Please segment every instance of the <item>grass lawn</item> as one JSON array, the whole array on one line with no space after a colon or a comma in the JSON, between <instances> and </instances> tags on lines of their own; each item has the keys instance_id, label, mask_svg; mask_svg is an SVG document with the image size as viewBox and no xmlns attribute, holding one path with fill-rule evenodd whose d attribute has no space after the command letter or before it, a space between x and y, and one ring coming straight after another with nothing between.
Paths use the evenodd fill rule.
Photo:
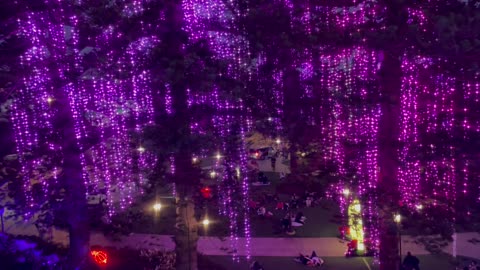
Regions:
<instances>
[{"instance_id":1,"label":"grass lawn","mask_svg":"<svg viewBox=\"0 0 480 270\"><path fill-rule=\"evenodd\" d=\"M379 268L371 263L374 258L363 258L359 257L355 258L333 257L325 257L324 259L326 263L321 269L328 270L375 270ZM264 266L265 270L300 270L311 269L311 268L304 266L293 261L293 258L283 257L256 257L252 260L257 260ZM427 256L417 256L420 260L420 268L423 270L451 270L455 268L451 263L449 257L445 256L425 255ZM211 266L210 270L221 270L225 269L232 270L244 270L249 269L249 263L243 258L238 262L233 262L231 257L223 256L208 256L205 258L216 264L217 268Z\"/></svg>"},{"instance_id":2,"label":"grass lawn","mask_svg":"<svg viewBox=\"0 0 480 270\"><path fill-rule=\"evenodd\" d=\"M338 206L331 202L324 201L321 206L291 210L295 215L298 211L302 211L307 218L305 225L297 228L295 237L337 237L339 224L335 217L339 213ZM175 214L174 200L165 198L161 200L162 208L155 216L148 204L143 206L144 209L137 209L144 213L143 218L134 222L133 227L133 232L138 233L165 234L174 234ZM274 217L268 219L259 217L255 213L251 213L251 225L252 237L291 237L280 232L280 221L285 215L287 211L279 210L274 210L275 204L271 203L267 205L267 210L274 212ZM216 207L216 202L212 201L207 204L208 214L211 223L206 231L202 226L199 232L200 235L219 236L225 237L229 235L228 222L226 217L219 216ZM251 186L252 198L256 200L264 193L274 194L276 190L276 186L280 181L278 173L271 172L267 172L266 175L272 183L268 186ZM284 194L280 194L281 201L289 201L290 197Z\"/></svg>"},{"instance_id":3,"label":"grass lawn","mask_svg":"<svg viewBox=\"0 0 480 270\"><path fill-rule=\"evenodd\" d=\"M331 202L326 201L322 201L322 205L317 207L295 209L289 210L295 214L299 211L302 211L307 218L305 225L301 227L296 228L296 235L293 237L336 237L338 234L338 228L340 225L335 217L339 212L338 206ZM275 217L269 219L258 217L254 212L251 216L251 220L252 236L257 237L289 237L285 234L280 233L280 220L285 216L287 212L282 210L275 210L275 203L267 204L267 210L273 213ZM276 185L280 184L279 174L274 172L266 172L265 174L271 182L271 185L265 186L252 186L251 189L252 198L255 200L260 197L262 193L267 193L272 194L276 193ZM280 200L283 201L290 201L290 195L279 194Z\"/></svg>"}]
</instances>

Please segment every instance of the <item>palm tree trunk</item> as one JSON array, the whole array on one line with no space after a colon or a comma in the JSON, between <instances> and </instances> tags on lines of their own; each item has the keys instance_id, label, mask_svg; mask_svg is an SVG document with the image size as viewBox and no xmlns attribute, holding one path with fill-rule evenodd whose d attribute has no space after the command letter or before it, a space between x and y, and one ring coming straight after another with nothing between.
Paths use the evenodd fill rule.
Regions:
<instances>
[{"instance_id":1,"label":"palm tree trunk","mask_svg":"<svg viewBox=\"0 0 480 270\"><path fill-rule=\"evenodd\" d=\"M63 170L64 174L63 176L67 195L66 199L67 217L67 221L69 228L69 244L70 242L68 261L69 269L76 269L85 263L89 252L89 237L90 235L87 208L86 193L86 189L83 178L81 161L80 156L81 152L78 146L74 125L73 113L63 89L58 91L57 97L59 110L58 128L63 131L63 142L62 144L64 156Z\"/></svg>"},{"instance_id":2,"label":"palm tree trunk","mask_svg":"<svg viewBox=\"0 0 480 270\"><path fill-rule=\"evenodd\" d=\"M391 50L384 53L384 59L380 73L381 78L382 102L381 106L382 112L379 125L379 162L380 170L379 189L388 196L379 197L379 204L382 209L383 216L380 221L380 270L392 270L399 269L400 262L399 261L398 238L397 234L388 228L393 222L394 213L391 213L391 206L399 200L398 188L398 181L397 177L398 167L399 132L401 107L400 100L402 71L401 66L400 53L396 51Z\"/></svg>"},{"instance_id":3,"label":"palm tree trunk","mask_svg":"<svg viewBox=\"0 0 480 270\"><path fill-rule=\"evenodd\" d=\"M177 214L175 239L176 247L176 270L198 270L197 250L198 234L198 223L195 217L195 205L192 199L186 194L190 193L184 191L191 188L190 186L185 185L178 187L176 201L176 214Z\"/></svg>"}]
</instances>

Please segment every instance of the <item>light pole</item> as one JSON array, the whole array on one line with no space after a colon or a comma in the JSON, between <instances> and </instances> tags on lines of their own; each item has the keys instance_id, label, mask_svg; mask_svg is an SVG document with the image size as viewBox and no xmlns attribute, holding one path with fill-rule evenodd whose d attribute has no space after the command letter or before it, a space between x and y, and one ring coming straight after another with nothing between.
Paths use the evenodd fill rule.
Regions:
<instances>
[{"instance_id":1,"label":"light pole","mask_svg":"<svg viewBox=\"0 0 480 270\"><path fill-rule=\"evenodd\" d=\"M401 227L401 216L400 214L396 214L394 217L394 221L396 222L397 226L398 239L399 251L400 264L400 268L401 270L402 260L402 248L401 233L400 231Z\"/></svg>"},{"instance_id":2,"label":"light pole","mask_svg":"<svg viewBox=\"0 0 480 270\"><path fill-rule=\"evenodd\" d=\"M1 207L0 210L1 228L1 232L4 233L4 222L3 217L5 208L3 207Z\"/></svg>"}]
</instances>

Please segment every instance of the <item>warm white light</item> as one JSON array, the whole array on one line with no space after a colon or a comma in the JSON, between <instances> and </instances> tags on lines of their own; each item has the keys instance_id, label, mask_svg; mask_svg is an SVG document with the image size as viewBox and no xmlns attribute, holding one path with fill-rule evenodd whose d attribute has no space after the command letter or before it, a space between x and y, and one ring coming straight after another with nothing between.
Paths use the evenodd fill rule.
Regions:
<instances>
[{"instance_id":1,"label":"warm white light","mask_svg":"<svg viewBox=\"0 0 480 270\"><path fill-rule=\"evenodd\" d=\"M394 221L397 223L400 223L401 221L401 215L400 214L396 214L394 217Z\"/></svg>"},{"instance_id":2,"label":"warm white light","mask_svg":"<svg viewBox=\"0 0 480 270\"><path fill-rule=\"evenodd\" d=\"M306 155L305 151L304 153L303 151L301 154L302 157L305 157Z\"/></svg>"},{"instance_id":3,"label":"warm white light","mask_svg":"<svg viewBox=\"0 0 480 270\"><path fill-rule=\"evenodd\" d=\"M52 97L48 97L47 100L47 101L50 105L54 100Z\"/></svg>"},{"instance_id":4,"label":"warm white light","mask_svg":"<svg viewBox=\"0 0 480 270\"><path fill-rule=\"evenodd\" d=\"M416 209L418 210L422 210L423 209L423 205L419 204L420 205L416 205Z\"/></svg>"},{"instance_id":5,"label":"warm white light","mask_svg":"<svg viewBox=\"0 0 480 270\"><path fill-rule=\"evenodd\" d=\"M343 194L348 197L350 193L350 190L346 188L344 189L343 190Z\"/></svg>"},{"instance_id":6,"label":"warm white light","mask_svg":"<svg viewBox=\"0 0 480 270\"><path fill-rule=\"evenodd\" d=\"M160 211L162 207L161 203L156 203L153 205L153 209L156 211Z\"/></svg>"},{"instance_id":7,"label":"warm white light","mask_svg":"<svg viewBox=\"0 0 480 270\"><path fill-rule=\"evenodd\" d=\"M141 146L137 149L140 153L143 153L145 150L145 148Z\"/></svg>"},{"instance_id":8,"label":"warm white light","mask_svg":"<svg viewBox=\"0 0 480 270\"><path fill-rule=\"evenodd\" d=\"M270 118L269 116L268 121L270 121L271 123L272 119L271 116Z\"/></svg>"},{"instance_id":9,"label":"warm white light","mask_svg":"<svg viewBox=\"0 0 480 270\"><path fill-rule=\"evenodd\" d=\"M236 173L237 177L240 177L240 169L238 166L236 169Z\"/></svg>"},{"instance_id":10,"label":"warm white light","mask_svg":"<svg viewBox=\"0 0 480 270\"><path fill-rule=\"evenodd\" d=\"M197 163L198 159L197 157L193 157L192 160L193 163Z\"/></svg>"},{"instance_id":11,"label":"warm white light","mask_svg":"<svg viewBox=\"0 0 480 270\"><path fill-rule=\"evenodd\" d=\"M222 155L221 157L220 153L217 153L216 158L217 160L221 159Z\"/></svg>"},{"instance_id":12,"label":"warm white light","mask_svg":"<svg viewBox=\"0 0 480 270\"><path fill-rule=\"evenodd\" d=\"M281 140L280 139L276 139L276 143L279 144L281 143Z\"/></svg>"},{"instance_id":13,"label":"warm white light","mask_svg":"<svg viewBox=\"0 0 480 270\"><path fill-rule=\"evenodd\" d=\"M213 179L216 175L216 172L215 171L212 171L211 170L210 175Z\"/></svg>"},{"instance_id":14,"label":"warm white light","mask_svg":"<svg viewBox=\"0 0 480 270\"><path fill-rule=\"evenodd\" d=\"M202 222L202 223L204 226L208 226L210 222L206 217Z\"/></svg>"}]
</instances>

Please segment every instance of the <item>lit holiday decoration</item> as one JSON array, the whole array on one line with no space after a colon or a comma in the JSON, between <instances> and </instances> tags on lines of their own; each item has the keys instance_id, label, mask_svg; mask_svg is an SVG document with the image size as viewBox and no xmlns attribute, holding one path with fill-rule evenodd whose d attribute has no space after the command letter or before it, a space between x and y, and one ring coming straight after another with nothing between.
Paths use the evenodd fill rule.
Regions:
<instances>
[{"instance_id":1,"label":"lit holiday decoration","mask_svg":"<svg viewBox=\"0 0 480 270\"><path fill-rule=\"evenodd\" d=\"M480 131L480 122L479 118L474 116L480 114L480 78L477 76L473 81L467 80L463 82L462 87L464 89L463 94L463 110L464 116L462 121L463 135L464 142L472 141ZM472 171L472 164L476 154L470 153L465 149L464 152L467 152L461 159L463 163L461 170L462 182L460 191L465 199L471 199L474 195L480 202L480 190L473 190L473 187L477 186L477 180Z\"/></svg>"},{"instance_id":2,"label":"lit holiday decoration","mask_svg":"<svg viewBox=\"0 0 480 270\"><path fill-rule=\"evenodd\" d=\"M356 199L348 206L348 216L349 234L349 238L356 241L357 247L358 252L365 252L364 233L362 217L362 208L360 203L358 199Z\"/></svg>"},{"instance_id":3,"label":"lit holiday decoration","mask_svg":"<svg viewBox=\"0 0 480 270\"><path fill-rule=\"evenodd\" d=\"M100 265L106 265L107 263L108 258L107 253L103 251L93 250L90 253L92 256L95 262Z\"/></svg>"},{"instance_id":4,"label":"lit holiday decoration","mask_svg":"<svg viewBox=\"0 0 480 270\"><path fill-rule=\"evenodd\" d=\"M196 91L189 91L188 105L203 104L213 107L217 113L210 120L222 142L220 148L222 153L221 158L216 158L215 170L222 170L221 176L218 180L218 194L220 198L220 213L229 217L230 225L231 250L239 250L238 237L240 233L239 229L243 226L243 233L246 242L244 244L247 257L250 257L250 229L247 204L249 195L248 186L246 155L245 145L237 146L231 143L230 137L240 132L244 138L246 130L252 127L251 113L237 100L220 97L219 88L214 86L210 93L200 94ZM246 11L237 1L230 1L228 7L222 2L208 0L198 1L191 0L182 2L185 23L184 30L188 32L192 43L201 39L206 39L215 58L232 61L227 70L228 76L237 79L243 78L247 79L251 77L249 64L247 62L248 46L237 19L241 16L245 16ZM192 132L203 132L199 123L203 119L192 119ZM232 31L211 31L208 26L218 24ZM243 205L236 204L234 196L241 194ZM238 113L240 111L247 115L247 119L243 119ZM236 167L239 167L240 175L236 176ZM237 260L237 255L235 251L232 256ZM240 218L245 224L239 223Z\"/></svg>"},{"instance_id":5,"label":"lit holiday decoration","mask_svg":"<svg viewBox=\"0 0 480 270\"><path fill-rule=\"evenodd\" d=\"M57 9L55 20L51 17L51 12L30 12L18 20L21 35L31 42L31 47L21 58L21 64L28 70L23 77L20 95L13 105L14 111L12 117L15 130L15 137L24 177L24 189L28 206L32 208L35 204L31 195L32 173L40 166L44 166L46 161L40 158L22 159L25 154L33 153L34 149L47 153L61 155L61 146L51 138L61 139L53 120L58 117L59 108L68 103L74 120L75 139L81 152L80 157L85 186L90 194L97 194L102 189L106 190L110 216L118 209L123 209L132 202L135 195L140 191L136 188L139 183L145 183L144 171L155 162L152 156L137 150L138 146L131 147L129 132L142 130L145 125L153 122L152 95L150 85L150 74L142 67L149 49L155 44L156 40L149 37L142 38L117 52L113 50L117 40L121 38L114 26L108 27L100 37L93 41L98 46L79 49L78 20L76 16L67 16L66 9ZM96 50L110 45L110 50L105 48L106 56L111 63L117 63L116 74L105 74L100 77L95 71L82 69L83 57ZM43 193L50 194L51 186L56 183L57 172L52 179L42 179ZM72 79L71 73L83 74L78 78ZM49 78L60 78L61 84L54 82ZM99 142L93 145L87 144L93 139ZM120 79L117 74L128 74ZM60 168L62 164L53 164Z\"/></svg>"},{"instance_id":6,"label":"lit holiday decoration","mask_svg":"<svg viewBox=\"0 0 480 270\"><path fill-rule=\"evenodd\" d=\"M418 115L420 110L418 102L419 96L422 91L418 81L418 73L423 70L425 66L415 64L415 62L424 63L427 67L430 60L425 58L409 59L404 56L402 67L404 74L402 81L401 110L401 119L402 127L400 131L400 139L403 143L403 147L399 151L399 158L401 162L398 170L399 188L401 192L403 203L412 209L418 203L421 185L420 172L421 168L420 161L412 155L415 155L421 147L419 128L419 119Z\"/></svg>"},{"instance_id":7,"label":"lit holiday decoration","mask_svg":"<svg viewBox=\"0 0 480 270\"><path fill-rule=\"evenodd\" d=\"M322 104L318 107L322 116L319 120L322 126L323 140L327 155L326 160L333 160L336 165L336 173L339 179L338 183L332 186L327 195L332 198L339 201L340 210L346 217L348 207L351 203L353 195L357 196L363 204L362 217L365 234L365 240L369 242L369 248L375 249L379 245L376 202L375 192L378 180L378 124L381 113L379 105L373 102L379 94L376 78L377 66L377 54L359 47L348 49L339 50L338 54L325 54L320 56L320 87ZM361 148L352 148L347 145L365 145ZM345 190L350 190L346 194Z\"/></svg>"},{"instance_id":8,"label":"lit holiday decoration","mask_svg":"<svg viewBox=\"0 0 480 270\"><path fill-rule=\"evenodd\" d=\"M467 113L462 120L456 118L455 110L460 107L459 100L457 79L445 74L436 66L444 60L421 57L404 57L402 66L404 73L402 88L402 127L400 137L403 147L399 153L400 160L399 175L399 189L402 196L403 203L412 209L421 203L420 199L424 197L433 199L433 205L444 204L453 207L457 198L457 188L461 177L463 182L461 192L466 193L465 187L469 183L468 159L457 156L454 136L461 133L466 140L469 128ZM467 84L462 100L467 101L469 92ZM469 107L464 101L463 112L468 111ZM420 74L429 74L429 76L421 79ZM458 158L462 159L463 164L458 163ZM461 124L463 119L463 125L456 125L457 121Z\"/></svg>"}]
</instances>

